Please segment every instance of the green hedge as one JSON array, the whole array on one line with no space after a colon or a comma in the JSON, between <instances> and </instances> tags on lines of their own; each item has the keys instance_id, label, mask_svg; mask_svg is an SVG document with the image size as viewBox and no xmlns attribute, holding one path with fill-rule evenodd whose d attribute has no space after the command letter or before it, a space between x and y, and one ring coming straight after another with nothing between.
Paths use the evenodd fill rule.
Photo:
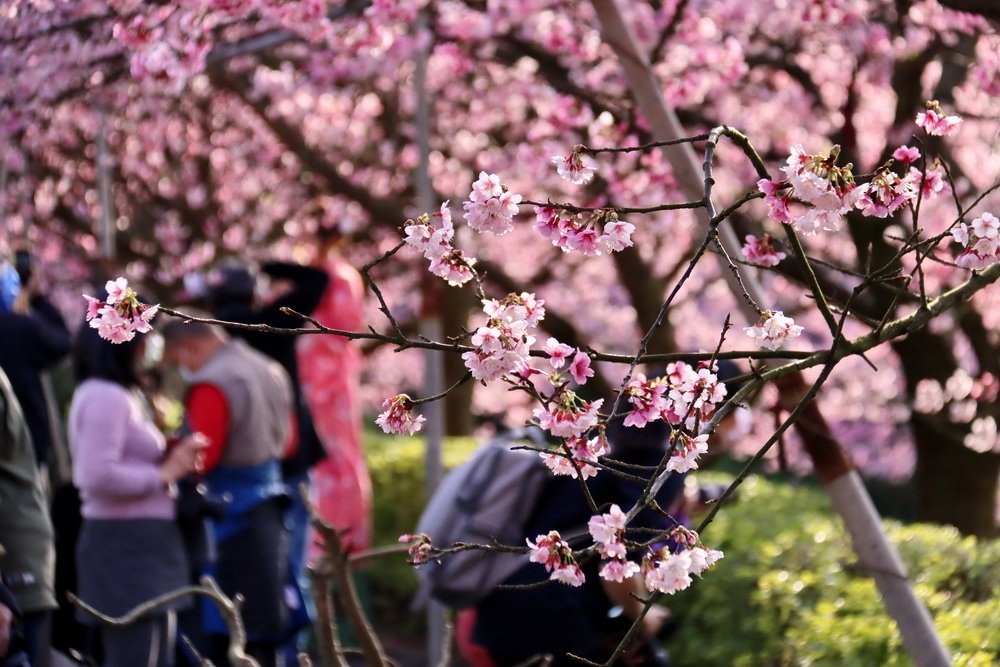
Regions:
<instances>
[{"instance_id":1,"label":"green hedge","mask_svg":"<svg viewBox=\"0 0 1000 667\"><path fill-rule=\"evenodd\" d=\"M753 666L760 665L817 665L888 666L912 664L903 650L898 632L884 610L873 582L859 571L847 537L820 489L752 477L741 487L739 500L723 510L704 534L705 542L726 552L726 557L702 580L669 602L682 621L681 629L669 644L677 664ZM917 524L904 525L886 521L889 538L896 544L916 586L917 593L929 607L941 636L958 665L991 665L1000 662L1000 542L963 538L952 528Z\"/></svg>"},{"instance_id":2,"label":"green hedge","mask_svg":"<svg viewBox=\"0 0 1000 667\"><path fill-rule=\"evenodd\" d=\"M370 431L363 434L368 465L373 484L374 508L373 539L376 545L395 544L400 535L413 532L426 501L423 438L392 436ZM413 568L401 556L384 558L375 561L366 568L372 592L376 612L394 619L406 619L408 602L417 588ZM443 455L445 467L451 468L467 458L477 443L471 438L448 438L445 443ZM412 619L411 628L417 627L421 619Z\"/></svg>"},{"instance_id":3,"label":"green hedge","mask_svg":"<svg viewBox=\"0 0 1000 667\"><path fill-rule=\"evenodd\" d=\"M724 509L704 535L707 545L724 550L727 556L694 586L667 601L683 623L668 645L677 664L735 666L808 665L894 666L911 664L902 649L898 633L883 609L873 583L854 567L853 553L824 493L812 486L751 476L741 487L739 499ZM987 541L963 538L947 527L887 522L887 529L915 580L918 594L928 604L943 639L958 665L1000 665L1000 540ZM375 543L392 544L401 533L412 532L424 503L422 440L368 433L365 440L375 492ZM416 585L412 570L401 557L382 559L368 568L377 614L415 631L423 620L406 608ZM475 446L471 439L449 439L445 447L445 464L450 467L465 459ZM700 480L728 481L718 474L701 473Z\"/></svg>"}]
</instances>

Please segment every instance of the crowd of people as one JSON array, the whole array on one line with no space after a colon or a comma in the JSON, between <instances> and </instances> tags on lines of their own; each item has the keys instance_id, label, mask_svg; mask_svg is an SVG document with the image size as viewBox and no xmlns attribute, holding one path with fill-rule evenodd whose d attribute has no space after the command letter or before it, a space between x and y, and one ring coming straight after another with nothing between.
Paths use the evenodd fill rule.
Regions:
<instances>
[{"instance_id":1,"label":"crowd of people","mask_svg":"<svg viewBox=\"0 0 1000 667\"><path fill-rule=\"evenodd\" d=\"M258 274L242 263L227 262L210 271L192 296L191 314L226 321L232 326L174 320L161 324L156 334L113 345L84 323L73 333L47 298L28 261L0 262L0 632L0 666L47 667L62 659L111 667L168 667L175 664L198 664L198 656L228 666L228 629L216 606L191 596L179 597L133 623L112 627L70 600L69 593L103 616L118 617L144 602L212 576L226 596L240 596L247 653L263 666L294 664L311 614L305 579L310 523L304 498L311 492L322 516L346 532L353 548L368 546L370 486L360 450L360 416L354 389L359 363L350 347L322 351L325 364L310 369L308 383L300 380L296 337L263 334L259 325L296 329L306 322L288 309L337 326L344 310L360 320L362 281L331 246L322 265L313 267L281 262L263 263ZM74 387L65 423L68 452L54 445L61 415L45 382L45 371L70 355ZM171 368L182 383L180 420L164 409L164 375ZM71 479L64 484L46 473L54 450L71 461ZM332 408L341 418L317 431L312 413Z\"/></svg>"},{"instance_id":2,"label":"crowd of people","mask_svg":"<svg viewBox=\"0 0 1000 667\"><path fill-rule=\"evenodd\" d=\"M198 664L199 655L222 667L229 664L229 630L217 607L201 598L179 597L125 626L107 625L69 599L69 593L104 616L118 617L146 602L211 576L225 595L240 596L247 651L262 667L296 664L313 612L304 575L312 541L305 498L310 495L320 515L342 530L349 550L371 546L370 486L360 442L359 355L345 340L334 337L274 335L264 329L303 327L303 314L336 329L362 330L362 283L358 274L331 248L323 267L277 262L262 264L259 273L273 281L268 295L261 295L260 276L240 262L225 262L189 287L199 302L185 311L195 320L166 319L154 334L113 345L84 323L72 334L41 288L27 261L0 264L0 667L50 667L54 655L67 655L84 664L124 667ZM540 655L562 665L568 653L603 662L641 609L645 592L640 576L609 583L588 570L583 587L540 586L549 576L538 563L526 563L456 616L458 646L467 663L480 667L522 664ZM549 477L524 527L525 537L556 530L571 533L587 525L592 505L630 507L643 491L642 471L633 480L605 474L587 481L589 500L576 479ZM669 425L658 421L638 429L610 424L611 457L637 471L654 470L670 441ZM75 387L65 423L72 483L52 483L43 471L60 450L53 436L59 425L43 372L71 354ZM673 475L632 525L637 530L665 531L698 509L699 501L685 475ZM646 641L626 656L629 664L666 665L658 640L674 623L667 610L655 606L644 615L640 630ZM164 409L164 371L171 368L182 383L179 420ZM721 380L740 374L731 362L720 363Z\"/></svg>"}]
</instances>

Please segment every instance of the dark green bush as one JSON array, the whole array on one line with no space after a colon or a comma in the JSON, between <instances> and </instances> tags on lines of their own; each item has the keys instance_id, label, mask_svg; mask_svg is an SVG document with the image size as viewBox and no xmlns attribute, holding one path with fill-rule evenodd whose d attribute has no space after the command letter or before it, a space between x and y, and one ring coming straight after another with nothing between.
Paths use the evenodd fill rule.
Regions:
<instances>
[{"instance_id":1,"label":"dark green bush","mask_svg":"<svg viewBox=\"0 0 1000 667\"><path fill-rule=\"evenodd\" d=\"M703 536L707 545L724 550L726 557L695 585L667 601L683 623L668 645L678 665L758 666L813 665L872 667L910 665L893 622L885 614L873 582L858 570L847 538L822 491L812 486L751 476L740 488L739 499L722 510ZM928 605L956 665L974 666L1000 664L1000 542L964 538L948 527L887 522L887 528L916 584L917 593ZM366 445L375 493L375 544L393 544L400 534L413 531L425 500L423 446L421 439L366 434ZM416 631L423 620L406 608L415 589L415 575L403 556L381 559L367 568L378 615ZM468 456L476 444L468 438L448 440L445 449L445 466L452 467ZM698 478L710 481L728 481L717 474L701 473Z\"/></svg>"}]
</instances>

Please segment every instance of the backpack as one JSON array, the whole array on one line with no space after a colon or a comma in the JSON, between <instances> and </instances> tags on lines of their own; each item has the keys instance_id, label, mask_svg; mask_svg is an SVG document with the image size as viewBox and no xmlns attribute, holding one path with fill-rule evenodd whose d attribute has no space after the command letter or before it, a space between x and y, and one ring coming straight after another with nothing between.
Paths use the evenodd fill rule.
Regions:
<instances>
[{"instance_id":1,"label":"backpack","mask_svg":"<svg viewBox=\"0 0 1000 667\"><path fill-rule=\"evenodd\" d=\"M536 451L510 449L520 443L544 446L544 435L536 427L505 432L477 449L470 459L446 475L432 496L419 520L417 532L427 534L436 547L445 548L456 542L523 546L525 525L549 476L547 469ZM527 554L487 553L477 549L449 555L438 561L429 561L416 569L421 585L415 603L420 607L428 596L448 606L459 608L473 606L522 566L529 562Z\"/></svg>"}]
</instances>

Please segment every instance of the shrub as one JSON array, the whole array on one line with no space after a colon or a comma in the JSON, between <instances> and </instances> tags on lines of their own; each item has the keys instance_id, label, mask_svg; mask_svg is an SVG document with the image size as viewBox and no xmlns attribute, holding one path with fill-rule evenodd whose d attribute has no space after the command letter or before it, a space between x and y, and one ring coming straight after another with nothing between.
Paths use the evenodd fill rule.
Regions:
<instances>
[{"instance_id":1,"label":"shrub","mask_svg":"<svg viewBox=\"0 0 1000 667\"><path fill-rule=\"evenodd\" d=\"M704 579L668 602L682 620L682 627L669 644L678 664L725 665L854 665L891 666L912 664L902 647L898 631L884 610L875 585L856 565L849 540L820 489L771 482L755 476L741 487L741 499L723 510L704 536L707 543L726 552L726 557ZM886 521L889 537L898 547L920 598L928 605L943 640L957 665L988 665L1000 659L1000 542L963 538L952 528L917 524L906 526Z\"/></svg>"},{"instance_id":2,"label":"shrub","mask_svg":"<svg viewBox=\"0 0 1000 667\"><path fill-rule=\"evenodd\" d=\"M364 434L364 444L374 491L373 541L375 545L395 544L401 534L413 532L426 501L425 481L424 440L420 437L391 436L369 431ZM405 613L410 599L416 590L416 579L412 567L406 563L405 556L376 559L366 569L374 597L375 609L380 613L395 616L401 611ZM444 466L449 469L466 459L477 445L472 437L446 439L443 452Z\"/></svg>"}]
</instances>

